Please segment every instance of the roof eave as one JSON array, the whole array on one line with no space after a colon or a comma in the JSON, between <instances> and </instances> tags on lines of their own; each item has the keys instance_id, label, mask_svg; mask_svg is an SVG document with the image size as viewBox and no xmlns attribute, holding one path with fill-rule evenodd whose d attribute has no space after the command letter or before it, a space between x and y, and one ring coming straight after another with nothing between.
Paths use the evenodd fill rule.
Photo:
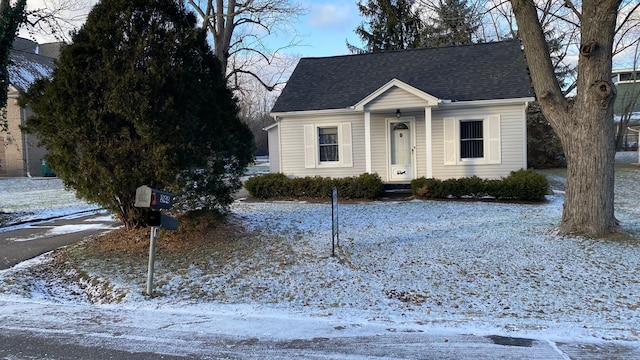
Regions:
<instances>
[{"instance_id":1,"label":"roof eave","mask_svg":"<svg viewBox=\"0 0 640 360\"><path fill-rule=\"evenodd\" d=\"M525 104L530 102L535 101L535 97L521 97L519 98L493 99L485 100L458 101L444 101L439 105L443 108L464 107L488 106L501 105L506 105Z\"/></svg>"},{"instance_id":2,"label":"roof eave","mask_svg":"<svg viewBox=\"0 0 640 360\"><path fill-rule=\"evenodd\" d=\"M285 112L271 112L269 116L276 118L287 116L306 116L325 115L348 114L352 114L357 111L357 110L352 107L347 108L335 109L310 110L289 111Z\"/></svg>"}]
</instances>

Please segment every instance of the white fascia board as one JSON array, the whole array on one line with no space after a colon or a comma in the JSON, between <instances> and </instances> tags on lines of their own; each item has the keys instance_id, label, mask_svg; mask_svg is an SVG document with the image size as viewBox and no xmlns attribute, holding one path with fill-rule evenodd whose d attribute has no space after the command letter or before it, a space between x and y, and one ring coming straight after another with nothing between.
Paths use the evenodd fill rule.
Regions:
<instances>
[{"instance_id":1,"label":"white fascia board","mask_svg":"<svg viewBox=\"0 0 640 360\"><path fill-rule=\"evenodd\" d=\"M441 100L429 94L418 89L399 80L394 78L390 81L369 95L353 106L357 110L362 111L366 105L381 95L385 92L393 87L397 87L425 100L429 104L426 106L435 106L442 102Z\"/></svg>"},{"instance_id":2,"label":"white fascia board","mask_svg":"<svg viewBox=\"0 0 640 360\"><path fill-rule=\"evenodd\" d=\"M347 114L352 114L358 111L352 107L348 107L350 108L338 109L311 110L305 111L278 112L269 113L271 117L280 118L290 117L295 116L295 117L308 116L326 115Z\"/></svg>"},{"instance_id":3,"label":"white fascia board","mask_svg":"<svg viewBox=\"0 0 640 360\"><path fill-rule=\"evenodd\" d=\"M261 129L264 131L268 131L273 128L277 127L279 124L279 122L277 122L275 123L270 125Z\"/></svg>"},{"instance_id":4,"label":"white fascia board","mask_svg":"<svg viewBox=\"0 0 640 360\"><path fill-rule=\"evenodd\" d=\"M461 101L457 102L453 101L449 102L450 101L442 102L440 105L441 108L467 107L488 106L510 105L521 104L525 104L536 100L534 97L527 97L525 98L520 98L498 99L487 100L467 101Z\"/></svg>"}]
</instances>

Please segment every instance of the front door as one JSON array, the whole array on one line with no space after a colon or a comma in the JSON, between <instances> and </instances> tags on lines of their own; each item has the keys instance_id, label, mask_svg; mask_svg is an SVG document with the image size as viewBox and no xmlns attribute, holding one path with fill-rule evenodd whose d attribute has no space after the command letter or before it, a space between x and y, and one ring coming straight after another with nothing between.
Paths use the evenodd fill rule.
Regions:
<instances>
[{"instance_id":1,"label":"front door","mask_svg":"<svg viewBox=\"0 0 640 360\"><path fill-rule=\"evenodd\" d=\"M407 121L405 122L393 122L389 123L390 144L390 180L393 181L413 180L413 145L411 123Z\"/></svg>"}]
</instances>

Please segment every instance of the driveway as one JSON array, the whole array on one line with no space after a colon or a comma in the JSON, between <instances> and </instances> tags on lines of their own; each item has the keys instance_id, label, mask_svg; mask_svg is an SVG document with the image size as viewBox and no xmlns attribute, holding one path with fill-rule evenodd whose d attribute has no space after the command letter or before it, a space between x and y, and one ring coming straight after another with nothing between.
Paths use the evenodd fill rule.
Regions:
<instances>
[{"instance_id":1,"label":"driveway","mask_svg":"<svg viewBox=\"0 0 640 360\"><path fill-rule=\"evenodd\" d=\"M116 220L110 215L104 213L90 215L66 217L42 222L35 222L29 225L17 227L0 228L0 270L9 268L19 263L64 246L79 242L87 237L109 231L121 226L121 222Z\"/></svg>"}]
</instances>

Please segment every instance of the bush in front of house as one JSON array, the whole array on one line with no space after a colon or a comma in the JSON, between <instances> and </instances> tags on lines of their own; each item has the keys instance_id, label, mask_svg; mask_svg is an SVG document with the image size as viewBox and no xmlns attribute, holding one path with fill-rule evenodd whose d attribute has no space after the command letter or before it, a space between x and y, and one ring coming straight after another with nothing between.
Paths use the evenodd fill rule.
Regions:
<instances>
[{"instance_id":1,"label":"bush in front of house","mask_svg":"<svg viewBox=\"0 0 640 360\"><path fill-rule=\"evenodd\" d=\"M412 181L412 189L414 196L426 198L438 199L451 198L466 198L477 199L489 197L502 200L535 201L539 201L544 200L544 195L548 193L549 189L549 185L546 177L531 170L518 170L510 173L510 175L499 180L488 180L482 179L476 176L457 179L448 179L444 180L421 178Z\"/></svg>"},{"instance_id":2,"label":"bush in front of house","mask_svg":"<svg viewBox=\"0 0 640 360\"><path fill-rule=\"evenodd\" d=\"M381 196L384 192L384 187L380 177L376 174L362 174L356 177L351 177L335 179L317 176L313 177L303 177L291 178L279 173L272 173L253 177L247 180L244 185L245 189L254 197L262 199L277 198L330 198L333 187L337 187L339 197L345 199L375 199Z\"/></svg>"}]
</instances>

